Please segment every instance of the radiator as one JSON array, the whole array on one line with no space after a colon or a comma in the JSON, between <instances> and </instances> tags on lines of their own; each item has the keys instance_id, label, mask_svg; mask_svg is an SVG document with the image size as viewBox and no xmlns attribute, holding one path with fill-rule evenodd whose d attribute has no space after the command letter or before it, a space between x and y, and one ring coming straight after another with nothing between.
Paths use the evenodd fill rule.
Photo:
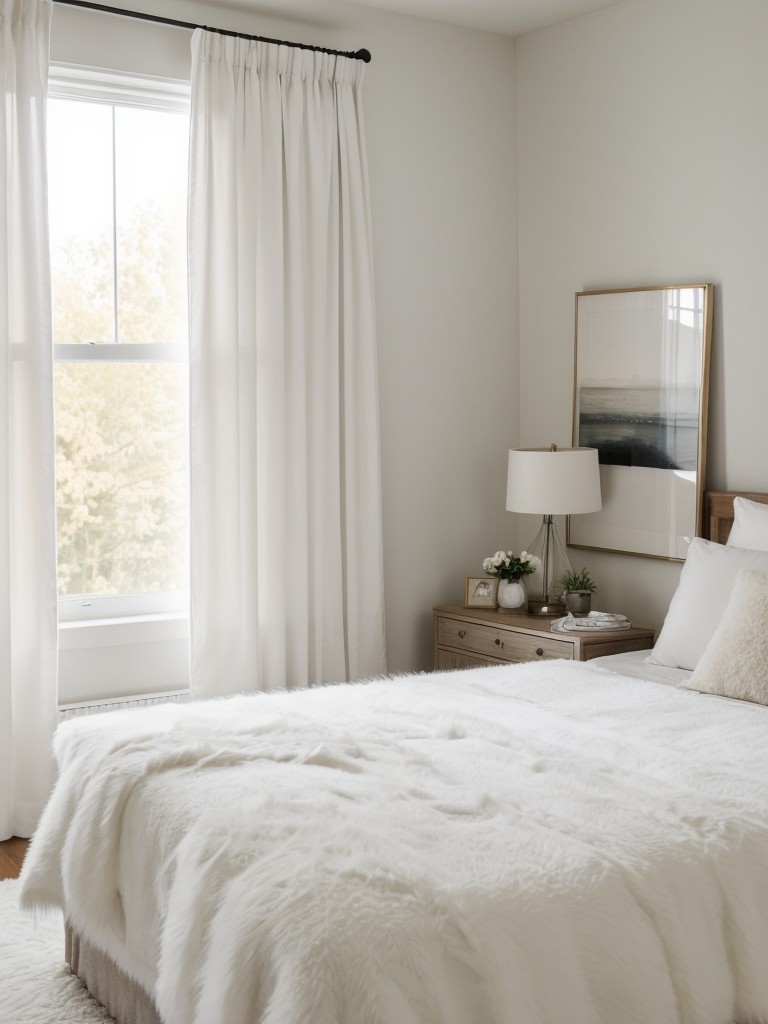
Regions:
<instances>
[{"instance_id":1,"label":"radiator","mask_svg":"<svg viewBox=\"0 0 768 1024\"><path fill-rule=\"evenodd\" d=\"M138 696L129 696L113 698L107 698L86 702L63 705L59 706L59 721L81 716L127 709L134 709L171 702L182 703L190 700L190 694L187 690L162 693L154 693Z\"/></svg>"}]
</instances>

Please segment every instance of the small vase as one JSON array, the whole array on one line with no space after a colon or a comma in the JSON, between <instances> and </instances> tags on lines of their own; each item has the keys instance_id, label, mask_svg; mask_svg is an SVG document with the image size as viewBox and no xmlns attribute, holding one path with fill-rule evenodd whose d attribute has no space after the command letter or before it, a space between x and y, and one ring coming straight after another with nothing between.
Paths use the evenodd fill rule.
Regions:
<instances>
[{"instance_id":1,"label":"small vase","mask_svg":"<svg viewBox=\"0 0 768 1024\"><path fill-rule=\"evenodd\" d=\"M506 610L512 610L520 608L527 603L527 596L524 587L520 582L501 579L499 583L498 593L497 597L499 608Z\"/></svg>"}]
</instances>

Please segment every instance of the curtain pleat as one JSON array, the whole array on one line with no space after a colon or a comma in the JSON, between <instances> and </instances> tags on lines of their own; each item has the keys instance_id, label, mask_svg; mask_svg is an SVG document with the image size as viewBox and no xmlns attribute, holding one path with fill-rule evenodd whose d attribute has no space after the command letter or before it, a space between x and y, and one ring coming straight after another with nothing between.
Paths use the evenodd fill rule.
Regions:
<instances>
[{"instance_id":1,"label":"curtain pleat","mask_svg":"<svg viewBox=\"0 0 768 1024\"><path fill-rule=\"evenodd\" d=\"M363 63L316 52L197 31L194 35L190 174L192 686L198 696L354 679L381 673L385 669L378 395L369 205L361 95Z\"/></svg>"},{"instance_id":2,"label":"curtain pleat","mask_svg":"<svg viewBox=\"0 0 768 1024\"><path fill-rule=\"evenodd\" d=\"M0 75L3 79L4 97L0 113L0 838L31 835L54 780L50 743L57 715L57 656L55 510L52 359L49 262L46 191L46 134L45 121L51 0L0 0Z\"/></svg>"}]
</instances>

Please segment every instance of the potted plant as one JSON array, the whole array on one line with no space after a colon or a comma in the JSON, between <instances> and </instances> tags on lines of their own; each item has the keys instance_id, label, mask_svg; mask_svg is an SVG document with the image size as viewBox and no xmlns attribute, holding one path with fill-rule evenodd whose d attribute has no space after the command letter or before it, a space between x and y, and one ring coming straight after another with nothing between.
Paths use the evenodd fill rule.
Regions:
<instances>
[{"instance_id":1,"label":"potted plant","mask_svg":"<svg viewBox=\"0 0 768 1024\"><path fill-rule=\"evenodd\" d=\"M573 615L585 615L589 613L591 606L591 598L598 587L585 567L578 572L573 570L567 571L560 577L560 584L563 589L566 606Z\"/></svg>"},{"instance_id":2,"label":"potted plant","mask_svg":"<svg viewBox=\"0 0 768 1024\"><path fill-rule=\"evenodd\" d=\"M483 561L483 568L488 575L498 577L500 581L497 599L500 608L513 609L519 608L526 603L527 597L522 581L525 576L535 572L539 560L524 551L518 556L511 552L497 551L494 556L487 558Z\"/></svg>"}]
</instances>

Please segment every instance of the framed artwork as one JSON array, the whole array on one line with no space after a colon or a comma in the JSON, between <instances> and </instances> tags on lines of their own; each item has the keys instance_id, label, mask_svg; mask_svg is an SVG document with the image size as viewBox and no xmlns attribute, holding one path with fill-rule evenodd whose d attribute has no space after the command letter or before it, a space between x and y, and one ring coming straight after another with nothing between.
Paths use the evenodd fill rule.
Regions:
<instances>
[{"instance_id":1,"label":"framed artwork","mask_svg":"<svg viewBox=\"0 0 768 1024\"><path fill-rule=\"evenodd\" d=\"M483 576L478 578L472 577L465 578L464 606L468 608L496 608L499 583L499 578Z\"/></svg>"},{"instance_id":2,"label":"framed artwork","mask_svg":"<svg viewBox=\"0 0 768 1024\"><path fill-rule=\"evenodd\" d=\"M568 518L567 541L569 546L683 561L692 538L700 533L706 456L708 386L714 285L707 284L580 292L576 296L576 319L573 445L598 448L603 510Z\"/></svg>"}]
</instances>

